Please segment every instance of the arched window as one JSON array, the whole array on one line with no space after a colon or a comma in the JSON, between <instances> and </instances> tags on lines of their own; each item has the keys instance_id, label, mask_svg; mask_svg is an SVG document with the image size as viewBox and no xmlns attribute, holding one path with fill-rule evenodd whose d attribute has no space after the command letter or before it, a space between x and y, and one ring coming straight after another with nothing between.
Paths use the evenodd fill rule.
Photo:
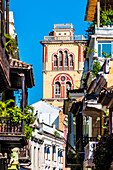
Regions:
<instances>
[{"instance_id":1,"label":"arched window","mask_svg":"<svg viewBox=\"0 0 113 170\"><path fill-rule=\"evenodd\" d=\"M59 70L62 70L62 66L63 64L62 59L63 61L63 56L62 51L59 51Z\"/></svg>"},{"instance_id":2,"label":"arched window","mask_svg":"<svg viewBox=\"0 0 113 170\"><path fill-rule=\"evenodd\" d=\"M66 96L67 98L67 94L68 90L71 90L71 83L70 82L66 82Z\"/></svg>"},{"instance_id":3,"label":"arched window","mask_svg":"<svg viewBox=\"0 0 113 170\"><path fill-rule=\"evenodd\" d=\"M64 70L67 70L68 68L68 52L66 50L64 53Z\"/></svg>"},{"instance_id":4,"label":"arched window","mask_svg":"<svg viewBox=\"0 0 113 170\"><path fill-rule=\"evenodd\" d=\"M55 85L55 98L60 98L61 94L61 87L59 82L56 82Z\"/></svg>"},{"instance_id":5,"label":"arched window","mask_svg":"<svg viewBox=\"0 0 113 170\"><path fill-rule=\"evenodd\" d=\"M57 70L57 55L54 55L54 70Z\"/></svg>"},{"instance_id":6,"label":"arched window","mask_svg":"<svg viewBox=\"0 0 113 170\"><path fill-rule=\"evenodd\" d=\"M71 53L70 58L70 70L73 70L73 55Z\"/></svg>"}]
</instances>

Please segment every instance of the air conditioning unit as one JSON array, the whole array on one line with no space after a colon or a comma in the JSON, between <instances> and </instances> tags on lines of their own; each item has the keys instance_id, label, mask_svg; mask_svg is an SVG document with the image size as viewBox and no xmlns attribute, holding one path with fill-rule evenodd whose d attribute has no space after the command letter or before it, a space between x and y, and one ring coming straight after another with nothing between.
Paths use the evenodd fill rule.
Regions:
<instances>
[{"instance_id":1,"label":"air conditioning unit","mask_svg":"<svg viewBox=\"0 0 113 170\"><path fill-rule=\"evenodd\" d=\"M105 60L105 73L108 74L110 70L110 59L108 58L106 59Z\"/></svg>"}]
</instances>

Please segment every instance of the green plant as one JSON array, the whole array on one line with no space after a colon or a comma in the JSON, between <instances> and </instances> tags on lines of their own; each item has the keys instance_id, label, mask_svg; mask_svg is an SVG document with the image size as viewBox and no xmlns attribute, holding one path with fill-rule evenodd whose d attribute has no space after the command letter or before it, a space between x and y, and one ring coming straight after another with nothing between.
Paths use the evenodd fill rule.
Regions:
<instances>
[{"instance_id":1,"label":"green plant","mask_svg":"<svg viewBox=\"0 0 113 170\"><path fill-rule=\"evenodd\" d=\"M113 134L105 134L107 135L103 135L100 139L99 143L97 145L95 150L94 151L94 157L93 161L95 165L96 169L97 170L102 170L100 169L105 170L111 169L110 168L110 166L112 162L113 158Z\"/></svg>"},{"instance_id":2,"label":"green plant","mask_svg":"<svg viewBox=\"0 0 113 170\"><path fill-rule=\"evenodd\" d=\"M10 110L9 112L11 104L14 103L14 100L10 99L4 102L0 101L0 117L8 117L10 114Z\"/></svg>"},{"instance_id":3,"label":"green plant","mask_svg":"<svg viewBox=\"0 0 113 170\"><path fill-rule=\"evenodd\" d=\"M56 131L54 131L54 135L58 137L60 137L60 134Z\"/></svg>"},{"instance_id":4,"label":"green plant","mask_svg":"<svg viewBox=\"0 0 113 170\"><path fill-rule=\"evenodd\" d=\"M10 34L5 34L6 41L5 46L5 48L8 54L11 54L12 57L16 59L19 59L19 52L16 41L14 38L12 38Z\"/></svg>"},{"instance_id":5,"label":"green plant","mask_svg":"<svg viewBox=\"0 0 113 170\"><path fill-rule=\"evenodd\" d=\"M104 10L100 9L100 26L111 25L113 25L113 10L109 9L108 10ZM90 23L88 23L88 27L86 31L86 36L90 37L88 36L94 34L95 28L96 23L97 25L97 13L95 13L94 21Z\"/></svg>"},{"instance_id":6,"label":"green plant","mask_svg":"<svg viewBox=\"0 0 113 170\"><path fill-rule=\"evenodd\" d=\"M96 149L94 149L94 157L93 161L95 164L96 170L101 170L99 169L105 170L109 169L113 158L113 134L108 134L109 130L109 113L106 111L104 111L104 113L102 117L103 120L104 118L104 125L101 127L104 129L104 133L101 137L99 134L98 139L99 141L96 147ZM100 121L100 119L98 116L97 121Z\"/></svg>"},{"instance_id":7,"label":"green plant","mask_svg":"<svg viewBox=\"0 0 113 170\"><path fill-rule=\"evenodd\" d=\"M94 62L93 66L93 70L90 71L94 74L92 75L96 76L97 75L101 68L100 62Z\"/></svg>"},{"instance_id":8,"label":"green plant","mask_svg":"<svg viewBox=\"0 0 113 170\"><path fill-rule=\"evenodd\" d=\"M102 55L106 58L111 58L111 54L107 54L106 52L102 51Z\"/></svg>"},{"instance_id":9,"label":"green plant","mask_svg":"<svg viewBox=\"0 0 113 170\"><path fill-rule=\"evenodd\" d=\"M34 110L33 107L29 106L26 106L25 110L24 108L24 113L23 115L22 109L17 107L17 106L12 107L11 104L12 103L14 103L14 100L10 99L11 100L8 100L4 102L0 101L0 117L10 117L12 122L16 125L21 125L22 121L24 121L24 134L26 138L27 139L28 139L32 136L33 128L32 129L31 124L33 124L36 118L33 115ZM1 125L2 118L0 119L0 123Z\"/></svg>"},{"instance_id":10,"label":"green plant","mask_svg":"<svg viewBox=\"0 0 113 170\"><path fill-rule=\"evenodd\" d=\"M33 117L34 109L32 106L25 106L27 107L23 110L25 111L24 116L24 133L26 138L28 139L32 136L33 128L34 127L29 126L35 122L36 118L34 115Z\"/></svg>"}]
</instances>

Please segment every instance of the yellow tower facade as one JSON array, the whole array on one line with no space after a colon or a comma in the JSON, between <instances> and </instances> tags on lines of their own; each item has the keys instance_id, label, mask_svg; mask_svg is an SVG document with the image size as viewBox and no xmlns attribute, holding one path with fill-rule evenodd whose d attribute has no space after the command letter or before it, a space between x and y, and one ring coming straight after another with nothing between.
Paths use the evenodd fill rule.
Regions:
<instances>
[{"instance_id":1,"label":"yellow tower facade","mask_svg":"<svg viewBox=\"0 0 113 170\"><path fill-rule=\"evenodd\" d=\"M80 81L83 69L84 63L84 49L87 42L83 36L84 35L74 35L74 31L75 31L72 24L54 24L54 28L52 32L49 33L49 36L44 36L44 41L40 41L40 42L43 46L43 100L56 106L62 108L63 104L63 99L67 98L67 91L79 88L80 84Z\"/></svg>"}]
</instances>

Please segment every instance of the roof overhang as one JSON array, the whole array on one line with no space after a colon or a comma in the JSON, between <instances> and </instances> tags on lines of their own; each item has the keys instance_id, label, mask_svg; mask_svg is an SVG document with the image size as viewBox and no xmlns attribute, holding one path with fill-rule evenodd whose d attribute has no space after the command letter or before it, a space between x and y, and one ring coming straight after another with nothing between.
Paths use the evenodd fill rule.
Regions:
<instances>
[{"instance_id":1,"label":"roof overhang","mask_svg":"<svg viewBox=\"0 0 113 170\"><path fill-rule=\"evenodd\" d=\"M100 6L102 10L106 10L111 9L113 10L113 0L105 0L107 1L103 0L87 0L87 3L85 17L85 21L93 21L94 19L95 14L97 5L97 2L100 1Z\"/></svg>"},{"instance_id":2,"label":"roof overhang","mask_svg":"<svg viewBox=\"0 0 113 170\"><path fill-rule=\"evenodd\" d=\"M87 3L85 17L85 21L93 21L94 19L95 11L96 13L97 0L88 0Z\"/></svg>"},{"instance_id":3,"label":"roof overhang","mask_svg":"<svg viewBox=\"0 0 113 170\"><path fill-rule=\"evenodd\" d=\"M108 88L104 88L101 92L99 96L98 103L100 103L104 106L107 106L109 108L113 108L113 86L112 86Z\"/></svg>"}]
</instances>

